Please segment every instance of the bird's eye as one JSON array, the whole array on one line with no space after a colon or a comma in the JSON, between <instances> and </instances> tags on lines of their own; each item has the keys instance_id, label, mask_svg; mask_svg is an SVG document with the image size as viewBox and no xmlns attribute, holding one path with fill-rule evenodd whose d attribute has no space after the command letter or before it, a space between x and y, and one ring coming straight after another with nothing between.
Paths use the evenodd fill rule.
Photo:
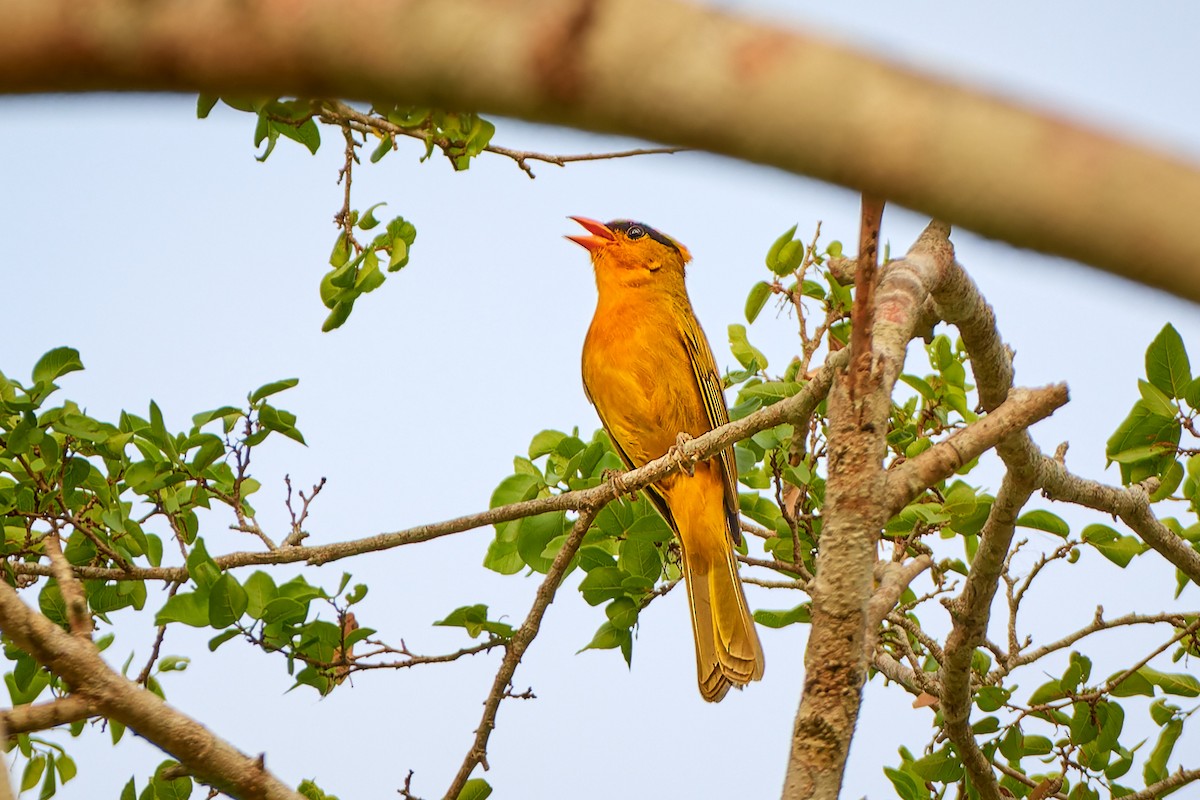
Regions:
<instances>
[{"instance_id":1,"label":"bird's eye","mask_svg":"<svg viewBox=\"0 0 1200 800\"><path fill-rule=\"evenodd\" d=\"M640 226L634 226L628 227L627 233L627 237L632 240L641 239L645 234L645 230Z\"/></svg>"}]
</instances>

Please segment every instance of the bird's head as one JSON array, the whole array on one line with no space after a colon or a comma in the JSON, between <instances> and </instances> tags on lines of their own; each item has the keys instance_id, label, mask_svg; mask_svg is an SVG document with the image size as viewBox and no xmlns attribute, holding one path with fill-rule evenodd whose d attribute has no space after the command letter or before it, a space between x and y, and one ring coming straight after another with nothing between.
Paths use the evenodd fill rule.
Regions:
<instances>
[{"instance_id":1,"label":"bird's head","mask_svg":"<svg viewBox=\"0 0 1200 800\"><path fill-rule=\"evenodd\" d=\"M676 274L682 278L683 267L691 259L687 249L673 239L642 223L629 220L616 220L604 223L582 217L569 217L586 229L590 235L568 236L566 238L579 244L589 251L599 279L603 272L622 283L640 283L648 280L657 273Z\"/></svg>"}]
</instances>

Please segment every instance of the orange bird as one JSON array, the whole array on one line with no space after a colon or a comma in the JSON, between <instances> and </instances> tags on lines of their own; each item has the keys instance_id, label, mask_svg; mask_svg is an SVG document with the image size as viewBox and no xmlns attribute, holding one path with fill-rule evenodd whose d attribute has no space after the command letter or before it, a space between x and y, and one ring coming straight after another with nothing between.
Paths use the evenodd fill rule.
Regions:
<instances>
[{"instance_id":1,"label":"orange bird","mask_svg":"<svg viewBox=\"0 0 1200 800\"><path fill-rule=\"evenodd\" d=\"M693 312L684 283L684 267L691 257L686 249L672 239L641 223L621 219L604 224L583 217L571 217L591 234L566 237L590 250L598 291L598 304L582 350L584 389L623 460L632 469L666 454L683 439L697 436L729 421L722 385L709 344ZM648 494L679 540L696 646L699 691L706 701L721 701L731 685L741 686L764 675L764 657L738 574L733 542L740 541L736 468L732 447L712 459L695 465L693 474L676 473L647 488Z\"/></svg>"}]
</instances>

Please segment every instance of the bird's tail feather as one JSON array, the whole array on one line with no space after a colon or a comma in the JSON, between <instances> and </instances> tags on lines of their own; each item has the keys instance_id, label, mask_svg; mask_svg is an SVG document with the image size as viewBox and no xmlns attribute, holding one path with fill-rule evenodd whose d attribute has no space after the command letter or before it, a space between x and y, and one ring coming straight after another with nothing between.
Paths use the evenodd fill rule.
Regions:
<instances>
[{"instance_id":1,"label":"bird's tail feather","mask_svg":"<svg viewBox=\"0 0 1200 800\"><path fill-rule=\"evenodd\" d=\"M700 552L690 552L685 546L683 556L683 573L687 584L696 648L699 688L704 699L713 702L721 700L731 686L740 686L762 677L765 663L762 650L741 584L732 547L723 548L715 563L708 563Z\"/></svg>"}]
</instances>

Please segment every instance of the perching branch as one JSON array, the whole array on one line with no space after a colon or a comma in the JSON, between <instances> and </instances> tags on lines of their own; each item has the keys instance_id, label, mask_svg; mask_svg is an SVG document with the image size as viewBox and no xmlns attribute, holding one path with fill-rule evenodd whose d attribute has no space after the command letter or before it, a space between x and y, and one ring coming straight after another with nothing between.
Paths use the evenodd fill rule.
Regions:
<instances>
[{"instance_id":1,"label":"perching branch","mask_svg":"<svg viewBox=\"0 0 1200 800\"><path fill-rule=\"evenodd\" d=\"M214 562L222 570L248 566L305 562L318 565L350 557L430 540L452 534L553 511L576 511L604 504L615 498L620 491L631 492L645 487L680 469L682 463L693 460L703 461L736 442L782 423L797 424L808 418L827 392L835 370L845 363L845 354L839 353L829 359L800 392L795 395L686 442L679 450L680 458L664 456L619 476L622 490L618 490L612 480L595 487L511 504L437 523L327 545L282 547L266 551L242 551L214 557ZM121 568L81 565L72 567L74 574L82 579L186 582L190 579L186 567L135 567ZM15 562L10 565L17 575L53 576L53 567L42 563Z\"/></svg>"}]
</instances>

